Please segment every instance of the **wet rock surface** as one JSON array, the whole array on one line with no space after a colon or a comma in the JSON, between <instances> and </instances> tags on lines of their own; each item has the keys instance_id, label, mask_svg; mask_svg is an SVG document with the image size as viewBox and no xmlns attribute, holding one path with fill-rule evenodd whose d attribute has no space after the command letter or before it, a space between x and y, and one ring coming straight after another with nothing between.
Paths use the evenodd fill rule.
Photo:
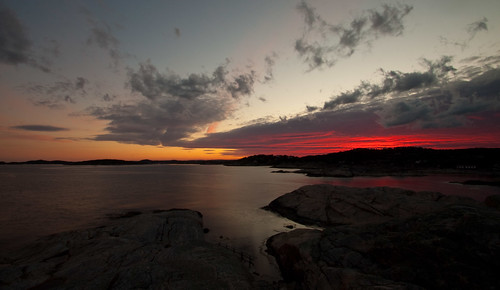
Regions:
<instances>
[{"instance_id":1,"label":"wet rock surface","mask_svg":"<svg viewBox=\"0 0 500 290\"><path fill-rule=\"evenodd\" d=\"M500 289L498 274L500 267L500 212L493 208L460 199L443 202L441 197L434 201L437 205L428 207L424 212L419 209L425 202L416 207L412 206L411 210L393 211L389 205L384 211L380 207L370 210L370 214L380 213L384 218L369 219L353 210L342 210L342 225L333 226L340 223L322 220L323 215L318 213L315 217L307 216L310 221L319 216L319 224L328 224L324 230L301 229L273 236L267 242L268 251L275 256L289 289ZM312 186L317 188L322 202L326 189L322 186ZM387 199L394 199L392 191L385 189L388 194ZM314 188L307 188L305 192L312 192ZM344 194L349 195L353 192L346 190ZM428 194L431 200L435 199L432 194ZM335 194L340 194L337 187ZM326 202L323 207L331 204Z\"/></svg>"},{"instance_id":2,"label":"wet rock surface","mask_svg":"<svg viewBox=\"0 0 500 290\"><path fill-rule=\"evenodd\" d=\"M256 289L256 283L249 271L231 251L204 241L202 216L199 212L188 210L170 210L146 214L125 215L112 220L109 225L97 228L56 234L42 239L7 258L0 259L0 288L13 289L26 289L30 288L43 289L130 289L134 288L147 289Z\"/></svg>"}]
</instances>

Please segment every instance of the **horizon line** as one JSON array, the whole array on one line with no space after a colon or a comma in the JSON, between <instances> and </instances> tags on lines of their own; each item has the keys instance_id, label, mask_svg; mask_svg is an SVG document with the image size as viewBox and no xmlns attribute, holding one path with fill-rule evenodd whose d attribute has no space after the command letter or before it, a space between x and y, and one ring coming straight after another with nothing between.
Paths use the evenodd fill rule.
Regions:
<instances>
[{"instance_id":1,"label":"horizon line","mask_svg":"<svg viewBox=\"0 0 500 290\"><path fill-rule=\"evenodd\" d=\"M284 156L300 158L311 156L319 156L346 152L358 150L388 150L410 148L430 150L443 151L450 150L452 151L478 149L500 149L499 147L479 147L457 148L435 148L416 146L400 146L398 147L388 147L360 148L354 148L342 151L337 151L321 154L315 154L300 156L281 154L266 154L262 153L250 155L238 158L230 159L176 159L154 160L146 158L139 160L131 160L111 158L103 158L71 161L59 159L54 159L50 160L44 159L34 159L23 161L6 161L0 160L0 164L22 164L40 162L55 163L59 162L64 163L82 163L87 162L108 161L137 163L144 162L170 162L187 163L191 162L194 164L198 162L226 162L239 160L253 156Z\"/></svg>"}]
</instances>

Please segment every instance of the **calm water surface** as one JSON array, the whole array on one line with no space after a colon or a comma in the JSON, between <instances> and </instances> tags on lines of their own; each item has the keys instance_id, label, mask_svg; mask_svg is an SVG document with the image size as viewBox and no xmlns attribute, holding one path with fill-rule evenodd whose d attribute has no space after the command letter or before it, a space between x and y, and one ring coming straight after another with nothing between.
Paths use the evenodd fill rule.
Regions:
<instances>
[{"instance_id":1,"label":"calm water surface","mask_svg":"<svg viewBox=\"0 0 500 290\"><path fill-rule=\"evenodd\" d=\"M130 166L70 166L48 165L0 165L0 255L44 235L103 224L109 215L134 210L144 211L157 209L186 208L200 211L204 216L204 226L211 230L206 237L208 241L225 243L247 252L256 259L255 271L266 277L276 277L278 271L272 259L264 253L264 241L271 235L288 230L285 225L303 226L260 209L278 196L308 184L326 183L358 187L386 186L399 187L415 190L431 190L449 194L468 196L480 200L491 194L500 194L500 187L470 186L449 183L449 181L464 181L468 179L489 179L485 177L440 175L429 177L399 177L314 178L296 174L284 174L270 173L274 169L263 167L230 167L215 165L152 165Z\"/></svg>"}]
</instances>

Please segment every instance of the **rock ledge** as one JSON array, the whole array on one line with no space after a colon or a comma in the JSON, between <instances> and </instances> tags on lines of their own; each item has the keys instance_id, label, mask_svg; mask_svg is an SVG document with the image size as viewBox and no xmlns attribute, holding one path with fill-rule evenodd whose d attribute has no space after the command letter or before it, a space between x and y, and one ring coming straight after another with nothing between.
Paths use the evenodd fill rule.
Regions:
<instances>
[{"instance_id":1,"label":"rock ledge","mask_svg":"<svg viewBox=\"0 0 500 290\"><path fill-rule=\"evenodd\" d=\"M276 259L289 289L500 289L498 274L500 267L500 212L471 200L443 196L438 193L420 193L388 188L358 189L336 187L328 185L316 185L302 188L277 199L270 204L270 208L295 220L304 220L310 223L325 226L324 230L302 229L276 235L267 240L268 250Z\"/></svg>"},{"instance_id":2,"label":"rock ledge","mask_svg":"<svg viewBox=\"0 0 500 290\"><path fill-rule=\"evenodd\" d=\"M477 204L474 200L463 197L444 195L438 192L430 192L426 191L418 192L397 188L386 187L364 188L337 186L326 184L304 186L296 190L281 196L272 201L266 208L294 221L308 225L316 225L324 227L351 224L377 223L395 218L409 217L419 214L434 211L450 204Z\"/></svg>"},{"instance_id":3,"label":"rock ledge","mask_svg":"<svg viewBox=\"0 0 500 290\"><path fill-rule=\"evenodd\" d=\"M17 289L39 288L62 289L130 289L134 288L147 289L255 289L253 277L232 252L204 241L202 216L199 212L188 210L170 210L146 214L136 214L114 219L106 226L85 230L61 233L44 238L5 259L0 266L0 288Z\"/></svg>"}]
</instances>

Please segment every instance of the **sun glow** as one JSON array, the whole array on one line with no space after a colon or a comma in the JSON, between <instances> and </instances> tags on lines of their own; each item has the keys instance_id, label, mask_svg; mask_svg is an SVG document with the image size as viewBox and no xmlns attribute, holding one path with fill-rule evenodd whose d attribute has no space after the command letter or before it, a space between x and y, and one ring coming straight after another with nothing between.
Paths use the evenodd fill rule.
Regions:
<instances>
[{"instance_id":1,"label":"sun glow","mask_svg":"<svg viewBox=\"0 0 500 290\"><path fill-rule=\"evenodd\" d=\"M216 148L194 148L196 149L177 147L147 146L131 144L125 144L113 142L69 141L59 142L47 142L35 139L31 140L27 140L21 143L15 140L2 141L2 148L9 151L9 156L1 156L0 161L10 162L17 161L39 160L37 159L50 160L81 161L85 160L102 159L116 159L137 161L145 159L156 160L204 160L227 159L234 159L242 157L234 149ZM68 143L73 143L73 146L68 146Z\"/></svg>"}]
</instances>

